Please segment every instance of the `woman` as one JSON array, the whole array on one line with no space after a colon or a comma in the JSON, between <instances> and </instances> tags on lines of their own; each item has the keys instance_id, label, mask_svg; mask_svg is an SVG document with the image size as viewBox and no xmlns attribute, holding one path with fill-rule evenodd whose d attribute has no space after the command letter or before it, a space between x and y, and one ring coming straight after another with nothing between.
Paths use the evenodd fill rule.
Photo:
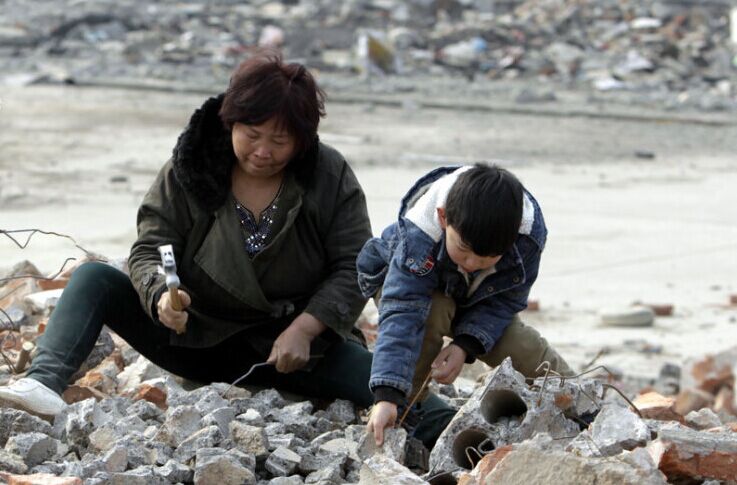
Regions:
<instances>
[{"instance_id":1,"label":"woman","mask_svg":"<svg viewBox=\"0 0 737 485\"><path fill-rule=\"evenodd\" d=\"M288 390L312 397L348 399L366 408L374 402L368 386L372 356L351 332L365 301L357 287L355 257L371 233L363 191L341 154L317 140L318 119L324 115L324 95L309 72L300 64L284 64L278 55L266 51L247 60L235 71L226 94L208 100L194 113L173 152L146 195L138 212L138 236L129 257L130 277L102 263L87 263L76 270L51 318L26 377L0 390L0 405L13 406L50 419L65 407L59 396L92 349L104 323L155 364L175 374L201 382L232 382L258 362L274 364L257 368L245 382ZM182 286L178 292L185 311L175 311L158 268L160 261L159 246L172 244ZM454 413L435 399L427 435L429 445Z\"/></svg>"},{"instance_id":2,"label":"woman","mask_svg":"<svg viewBox=\"0 0 737 485\"><path fill-rule=\"evenodd\" d=\"M152 362L178 375L201 381L233 381L253 364L269 360L275 366L254 379L270 385L321 392L310 380L290 373L307 365L310 355L329 349L315 368L339 356L370 360L370 355L351 338L352 327L365 302L356 285L355 256L371 234L364 194L349 166L338 152L317 140L319 118L324 115L323 94L308 71L300 64L285 64L274 53L264 53L248 59L235 71L226 94L210 99L194 113L173 152L146 195L138 212L138 236L129 257L130 277L100 263L87 263L77 270L53 314L27 377L60 394L69 378L89 354L104 322ZM158 246L172 244L182 285L179 294L186 311L173 310L163 275L157 271L161 261ZM364 389L349 388L337 393L367 405ZM338 372L328 372L331 378L353 382ZM187 325L183 333L173 331Z\"/></svg>"}]
</instances>

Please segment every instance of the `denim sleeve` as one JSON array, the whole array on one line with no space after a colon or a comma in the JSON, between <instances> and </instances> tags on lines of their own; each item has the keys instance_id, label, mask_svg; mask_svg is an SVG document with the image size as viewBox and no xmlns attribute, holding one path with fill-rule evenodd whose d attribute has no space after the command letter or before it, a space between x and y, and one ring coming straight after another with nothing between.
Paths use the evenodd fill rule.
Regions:
<instances>
[{"instance_id":1,"label":"denim sleeve","mask_svg":"<svg viewBox=\"0 0 737 485\"><path fill-rule=\"evenodd\" d=\"M479 340L484 347L485 353L489 352L501 337L515 315L526 308L529 294L531 288L537 278L542 250L536 246L531 246L531 250L522 256L525 273L525 279L521 284L506 291L493 295L466 309L460 309L457 315L457 323L454 330L454 336L469 335Z\"/></svg>"},{"instance_id":2,"label":"denim sleeve","mask_svg":"<svg viewBox=\"0 0 737 485\"><path fill-rule=\"evenodd\" d=\"M428 236L412 237L416 227L408 227L409 236L404 238L398 245L392 257L385 280L379 305L379 330L375 348L369 385L372 391L381 386L388 386L397 389L406 395L410 392L415 366L420 352L425 329L425 322L430 310L432 291L437 287L438 281L437 273L434 269L434 244ZM408 237L412 240L412 244L408 244Z\"/></svg>"}]
</instances>

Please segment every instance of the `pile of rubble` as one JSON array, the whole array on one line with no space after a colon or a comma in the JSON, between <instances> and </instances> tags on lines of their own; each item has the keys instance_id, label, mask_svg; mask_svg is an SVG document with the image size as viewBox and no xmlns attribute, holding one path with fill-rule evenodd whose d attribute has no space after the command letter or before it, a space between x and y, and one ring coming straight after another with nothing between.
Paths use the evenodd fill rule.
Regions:
<instances>
[{"instance_id":1,"label":"pile of rubble","mask_svg":"<svg viewBox=\"0 0 737 485\"><path fill-rule=\"evenodd\" d=\"M287 56L324 72L324 82L330 84L328 72L339 75L331 90L360 89L355 74L394 74L408 82L371 82L374 89L409 91L414 90L447 91L447 85L436 80L451 77L457 85L459 75L476 83L467 94L488 95L485 81L503 79L553 80L558 85L603 91L628 91L634 96L644 95L671 108L693 106L705 109L734 109L737 75L737 32L730 32L730 10L736 6L728 0L645 0L598 0L587 2L576 0L354 0L340 3L327 0L254 0L239 3L231 0L145 3L140 0L62 1L41 0L30 5L20 0L5 0L0 18L0 71L19 83L48 79L70 82L86 82L116 79L179 81L206 87L225 85L233 67L258 45L273 45L283 48ZM555 101L554 91L545 96L521 96L520 102ZM732 23L737 25L737 11L732 11Z\"/></svg>"},{"instance_id":2,"label":"pile of rubble","mask_svg":"<svg viewBox=\"0 0 737 485\"><path fill-rule=\"evenodd\" d=\"M365 433L365 414L348 401L314 402L268 389L246 389L219 382L195 388L155 366L114 335L105 332L63 396L69 405L51 424L18 410L0 409L0 478L11 484L167 484L172 483L285 485L354 483L384 485L406 484L465 485L552 483L615 484L712 483L737 481L737 405L734 399L737 349L684 364L682 377L677 366L667 365L654 385L629 391L635 379L625 383L602 367L577 376L563 377L550 370L544 376L530 381L514 370L509 359L487 374L470 393L463 394L450 385L435 389L441 397L460 409L430 452L402 429L388 430L383 448L376 449L373 438ZM0 367L0 386L21 373L34 352L23 344L33 342L45 328L45 321L68 280L70 270L50 280L42 279L32 264L22 262L0 281L0 352L4 361Z\"/></svg>"}]
</instances>

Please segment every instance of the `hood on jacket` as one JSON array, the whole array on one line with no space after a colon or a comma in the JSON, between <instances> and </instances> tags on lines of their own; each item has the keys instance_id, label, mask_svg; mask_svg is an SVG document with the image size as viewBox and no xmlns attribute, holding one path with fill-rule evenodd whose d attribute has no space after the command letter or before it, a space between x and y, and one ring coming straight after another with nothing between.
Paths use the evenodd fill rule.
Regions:
<instances>
[{"instance_id":1,"label":"hood on jacket","mask_svg":"<svg viewBox=\"0 0 737 485\"><path fill-rule=\"evenodd\" d=\"M193 113L186 128L180 135L173 151L172 161L173 169L177 179L187 193L205 210L215 210L225 202L231 190L231 175L232 167L237 161L232 145L231 132L225 128L218 114L225 94L220 95L207 99L203 105ZM311 175L316 162L319 144L316 136L313 143L303 152L290 161L287 170L293 170L297 176L297 180L304 183Z\"/></svg>"}]
</instances>

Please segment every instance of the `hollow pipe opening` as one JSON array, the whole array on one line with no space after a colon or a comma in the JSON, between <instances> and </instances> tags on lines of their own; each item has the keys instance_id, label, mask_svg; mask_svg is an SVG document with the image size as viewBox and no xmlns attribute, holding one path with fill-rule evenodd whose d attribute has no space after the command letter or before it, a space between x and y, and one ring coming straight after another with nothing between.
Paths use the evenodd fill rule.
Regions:
<instances>
[{"instance_id":1,"label":"hollow pipe opening","mask_svg":"<svg viewBox=\"0 0 737 485\"><path fill-rule=\"evenodd\" d=\"M500 389L489 391L484 397L480 405L480 411L485 420L491 424L495 424L499 422L501 418L518 419L520 422L524 417L528 409L526 404L518 394L511 390Z\"/></svg>"},{"instance_id":2,"label":"hollow pipe opening","mask_svg":"<svg viewBox=\"0 0 737 485\"><path fill-rule=\"evenodd\" d=\"M486 433L477 429L468 429L458 434L453 443L452 448L453 459L458 466L471 471L484 455L483 454L493 450L493 446L490 442ZM479 447L483 442L484 446L484 451L479 451Z\"/></svg>"}]
</instances>

